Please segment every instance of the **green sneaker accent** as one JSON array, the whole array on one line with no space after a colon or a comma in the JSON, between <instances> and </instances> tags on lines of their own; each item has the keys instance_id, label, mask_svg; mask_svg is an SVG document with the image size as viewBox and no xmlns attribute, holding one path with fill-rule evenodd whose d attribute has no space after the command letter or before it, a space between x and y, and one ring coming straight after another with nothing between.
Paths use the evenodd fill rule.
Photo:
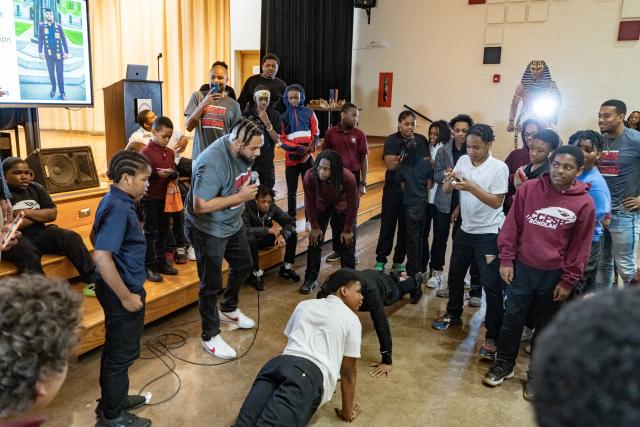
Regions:
<instances>
[{"instance_id":1,"label":"green sneaker accent","mask_svg":"<svg viewBox=\"0 0 640 427\"><path fill-rule=\"evenodd\" d=\"M374 269L376 271L380 272L384 272L385 268L385 263L381 262L376 262Z\"/></svg>"},{"instance_id":2,"label":"green sneaker accent","mask_svg":"<svg viewBox=\"0 0 640 427\"><path fill-rule=\"evenodd\" d=\"M82 293L84 296L89 297L94 297L96 296L95 291L95 284L91 283L92 284L88 284L83 288Z\"/></svg>"},{"instance_id":3,"label":"green sneaker accent","mask_svg":"<svg viewBox=\"0 0 640 427\"><path fill-rule=\"evenodd\" d=\"M397 273L401 273L406 272L405 264L401 263L394 263L391 270Z\"/></svg>"}]
</instances>

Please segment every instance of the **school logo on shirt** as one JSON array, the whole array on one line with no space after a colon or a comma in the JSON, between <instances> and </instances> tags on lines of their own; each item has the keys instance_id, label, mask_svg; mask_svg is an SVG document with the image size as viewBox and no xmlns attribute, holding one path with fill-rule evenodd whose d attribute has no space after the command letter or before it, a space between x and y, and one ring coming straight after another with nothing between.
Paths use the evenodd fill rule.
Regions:
<instances>
[{"instance_id":1,"label":"school logo on shirt","mask_svg":"<svg viewBox=\"0 0 640 427\"><path fill-rule=\"evenodd\" d=\"M36 200L30 199L28 200L24 200L20 201L13 205L13 210L20 210L24 209L31 210L36 210L40 209L40 205L39 204Z\"/></svg>"},{"instance_id":2,"label":"school logo on shirt","mask_svg":"<svg viewBox=\"0 0 640 427\"><path fill-rule=\"evenodd\" d=\"M351 139L352 144L355 145L356 145L357 141L357 138L354 136L352 136Z\"/></svg>"},{"instance_id":3,"label":"school logo on shirt","mask_svg":"<svg viewBox=\"0 0 640 427\"><path fill-rule=\"evenodd\" d=\"M225 119L227 108L222 106L209 105L204 108L204 113L201 119L202 127L205 128L209 128L224 129L225 123L224 119Z\"/></svg>"},{"instance_id":4,"label":"school logo on shirt","mask_svg":"<svg viewBox=\"0 0 640 427\"><path fill-rule=\"evenodd\" d=\"M252 171L249 167L246 172L242 173L235 178L235 187L238 192L242 186L246 183L250 181ZM237 205L230 207L230 209L236 209L239 207L243 206L244 202Z\"/></svg>"},{"instance_id":5,"label":"school logo on shirt","mask_svg":"<svg viewBox=\"0 0 640 427\"><path fill-rule=\"evenodd\" d=\"M573 223L576 221L577 217L575 213L567 209L559 207L550 207L537 210L533 213L526 215L525 219L531 224L554 230L560 226Z\"/></svg>"},{"instance_id":6,"label":"school logo on shirt","mask_svg":"<svg viewBox=\"0 0 640 427\"><path fill-rule=\"evenodd\" d=\"M614 177L618 176L620 173L620 151L605 151L602 152L597 164L598 169L603 176Z\"/></svg>"}]
</instances>

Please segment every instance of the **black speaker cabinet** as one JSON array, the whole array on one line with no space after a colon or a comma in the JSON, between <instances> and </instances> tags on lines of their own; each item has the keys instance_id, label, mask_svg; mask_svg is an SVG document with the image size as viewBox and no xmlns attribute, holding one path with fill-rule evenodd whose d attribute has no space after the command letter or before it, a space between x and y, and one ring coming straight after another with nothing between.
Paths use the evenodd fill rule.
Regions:
<instances>
[{"instance_id":1,"label":"black speaker cabinet","mask_svg":"<svg viewBox=\"0 0 640 427\"><path fill-rule=\"evenodd\" d=\"M80 147L41 149L36 149L27 157L26 161L34 173L35 181L42 185L51 193L56 193L100 186L92 151L90 146L82 146Z\"/></svg>"}]
</instances>

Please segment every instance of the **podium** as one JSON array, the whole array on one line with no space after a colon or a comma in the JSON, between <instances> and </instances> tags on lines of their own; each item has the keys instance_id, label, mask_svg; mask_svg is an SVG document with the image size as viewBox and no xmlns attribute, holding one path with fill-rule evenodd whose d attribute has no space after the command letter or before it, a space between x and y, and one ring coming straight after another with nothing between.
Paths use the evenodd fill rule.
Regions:
<instances>
[{"instance_id":1,"label":"podium","mask_svg":"<svg viewBox=\"0 0 640 427\"><path fill-rule=\"evenodd\" d=\"M151 108L158 116L162 115L162 81L136 80L123 79L108 86L103 89L104 102L106 148L107 162L114 153L125 148L129 138L140 126L137 122L138 105L150 103Z\"/></svg>"}]
</instances>

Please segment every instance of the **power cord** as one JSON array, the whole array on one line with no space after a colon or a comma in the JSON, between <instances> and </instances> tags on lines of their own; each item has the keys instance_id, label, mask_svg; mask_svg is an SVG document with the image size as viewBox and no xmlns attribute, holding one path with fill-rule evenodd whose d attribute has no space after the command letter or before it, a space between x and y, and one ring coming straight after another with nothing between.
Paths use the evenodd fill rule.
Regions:
<instances>
[{"instance_id":1,"label":"power cord","mask_svg":"<svg viewBox=\"0 0 640 427\"><path fill-rule=\"evenodd\" d=\"M196 366L218 366L227 364L243 358L252 348L256 340L258 334L260 323L260 292L257 290L257 319L255 331L253 338L248 348L239 356L233 359L210 363L205 363L192 361L177 355L172 351L186 345L187 341L190 336L188 332L182 329L172 329L165 333L159 334L147 340L143 343L144 349L152 354L148 356L140 356L140 360L151 360L158 359L168 369L142 386L138 394L142 396L145 390L153 384L168 376L173 376L177 379L178 383L176 390L168 397L160 401L152 403L147 403L148 406L155 406L160 405L169 401L177 395L181 389L182 383L181 377L176 370L177 364L176 359L188 364ZM177 328L198 322L199 318L173 326L173 328Z\"/></svg>"}]
</instances>

